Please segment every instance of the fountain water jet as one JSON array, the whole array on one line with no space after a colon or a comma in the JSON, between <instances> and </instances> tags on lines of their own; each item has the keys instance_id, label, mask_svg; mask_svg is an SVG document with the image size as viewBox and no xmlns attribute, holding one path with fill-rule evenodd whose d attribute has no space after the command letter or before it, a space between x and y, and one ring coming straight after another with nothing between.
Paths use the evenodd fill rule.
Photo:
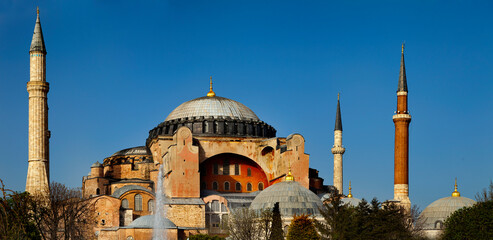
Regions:
<instances>
[{"instance_id":1,"label":"fountain water jet","mask_svg":"<svg viewBox=\"0 0 493 240\"><path fill-rule=\"evenodd\" d=\"M164 189L163 180L163 165L159 165L159 170L156 189L156 193L155 210L154 217L153 236L152 240L167 240L167 231L165 227L166 210L164 207L164 196L163 187Z\"/></svg>"}]
</instances>

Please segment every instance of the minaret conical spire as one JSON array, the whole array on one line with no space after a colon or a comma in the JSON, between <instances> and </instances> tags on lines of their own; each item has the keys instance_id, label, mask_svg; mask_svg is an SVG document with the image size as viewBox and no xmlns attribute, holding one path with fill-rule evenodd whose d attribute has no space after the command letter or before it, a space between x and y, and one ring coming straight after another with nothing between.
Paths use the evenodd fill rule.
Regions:
<instances>
[{"instance_id":1,"label":"minaret conical spire","mask_svg":"<svg viewBox=\"0 0 493 240\"><path fill-rule=\"evenodd\" d=\"M403 42L402 46L401 57L401 62L399 78L398 87L397 92L406 92L408 91L407 86L406 72L405 68L404 53L405 44Z\"/></svg>"},{"instance_id":2,"label":"minaret conical spire","mask_svg":"<svg viewBox=\"0 0 493 240\"><path fill-rule=\"evenodd\" d=\"M35 51L40 51L44 54L46 54L46 50L43 36L42 31L40 20L39 11L39 6L37 9L37 18L34 30L32 41L30 49L30 52Z\"/></svg>"},{"instance_id":3,"label":"minaret conical spire","mask_svg":"<svg viewBox=\"0 0 493 240\"><path fill-rule=\"evenodd\" d=\"M340 95L338 92L337 112L336 113L335 127L334 130L338 130L342 131L343 130L342 127L341 113L340 106Z\"/></svg>"}]
</instances>

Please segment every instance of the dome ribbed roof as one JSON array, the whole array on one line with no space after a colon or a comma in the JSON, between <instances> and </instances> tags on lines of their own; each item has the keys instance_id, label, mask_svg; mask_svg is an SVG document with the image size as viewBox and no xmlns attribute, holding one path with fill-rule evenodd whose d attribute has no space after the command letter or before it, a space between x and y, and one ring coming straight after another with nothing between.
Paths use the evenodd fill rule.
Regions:
<instances>
[{"instance_id":1,"label":"dome ribbed roof","mask_svg":"<svg viewBox=\"0 0 493 240\"><path fill-rule=\"evenodd\" d=\"M153 215L145 215L147 216L142 216L136 219L127 226L121 228L142 228L146 229L151 228L151 230L154 226L155 216ZM175 224L167 218L164 218L163 224L162 228L167 229L177 228Z\"/></svg>"},{"instance_id":2,"label":"dome ribbed roof","mask_svg":"<svg viewBox=\"0 0 493 240\"><path fill-rule=\"evenodd\" d=\"M468 207L474 205L477 201L464 197L446 197L437 200L432 203L424 209L420 216L420 218L423 224L424 229L435 229L435 225L437 221L445 222L446 218L450 216L454 212L464 207Z\"/></svg>"},{"instance_id":3,"label":"dome ribbed roof","mask_svg":"<svg viewBox=\"0 0 493 240\"><path fill-rule=\"evenodd\" d=\"M151 155L150 151L149 150L146 146L138 146L140 147L136 147L124 149L117 152L112 155L111 156L111 157L118 156L138 155Z\"/></svg>"},{"instance_id":4,"label":"dome ribbed roof","mask_svg":"<svg viewBox=\"0 0 493 240\"><path fill-rule=\"evenodd\" d=\"M287 218L293 217L293 215L309 214L318 216L320 214L318 209L323 207L322 203L317 195L299 184L298 182L292 181L285 181L273 185L260 192L250 205L250 209L257 211L268 210L266 209L272 210L276 202L279 202L280 213L282 217Z\"/></svg>"},{"instance_id":5,"label":"dome ribbed roof","mask_svg":"<svg viewBox=\"0 0 493 240\"><path fill-rule=\"evenodd\" d=\"M226 98L216 96L212 97L206 97L208 96L194 99L186 102L180 105L169 114L165 121L168 121L176 119L180 119L198 117L227 117L236 118L242 120L251 120L260 121L256 114L250 109L244 105L236 101Z\"/></svg>"}]
</instances>

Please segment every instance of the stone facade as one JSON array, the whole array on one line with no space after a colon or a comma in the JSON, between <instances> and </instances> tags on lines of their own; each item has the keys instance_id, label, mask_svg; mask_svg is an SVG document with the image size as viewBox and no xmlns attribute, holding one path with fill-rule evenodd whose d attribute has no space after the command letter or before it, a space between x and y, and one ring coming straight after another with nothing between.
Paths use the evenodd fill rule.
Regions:
<instances>
[{"instance_id":1,"label":"stone facade","mask_svg":"<svg viewBox=\"0 0 493 240\"><path fill-rule=\"evenodd\" d=\"M92 166L90 174L83 178L83 196L104 200L107 204L96 205L96 211L120 215L118 220L105 221L104 227L100 220L95 230L99 233L99 239L108 239L130 234L137 234L138 230L128 230L132 222L142 216L154 214L154 206L149 201L155 204L158 172L163 165L163 179L166 215L169 220L177 226L177 236L169 239L183 239L192 234L211 232L217 234L223 234L215 221L216 217L226 218L231 208L244 206L253 200L256 193L283 180L290 168L295 179L301 186L315 190L325 189L322 179L316 173L314 179L309 179L309 155L304 152L305 139L299 134L293 134L285 138L272 136L276 130L272 128L264 134L260 131L248 130L248 124L243 128L246 132L239 132L233 136L229 134L214 134L219 128L210 133L204 134L198 128L190 127L186 120L170 120L183 123L170 135L168 131L162 131L158 129L167 124L160 124L158 128L151 130L145 146L122 150L105 159L102 164L96 163ZM215 210L213 202L221 199L221 207ZM222 194L235 194L231 203ZM146 230L142 230L142 239L147 239ZM137 195L142 206L136 207ZM236 119L236 124L244 120ZM113 202L119 201L119 205Z\"/></svg>"}]
</instances>

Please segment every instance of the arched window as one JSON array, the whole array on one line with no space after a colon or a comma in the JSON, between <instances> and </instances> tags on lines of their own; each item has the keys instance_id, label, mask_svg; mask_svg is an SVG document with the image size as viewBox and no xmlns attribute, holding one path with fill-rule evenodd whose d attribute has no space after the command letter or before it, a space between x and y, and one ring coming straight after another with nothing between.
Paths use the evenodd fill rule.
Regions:
<instances>
[{"instance_id":1,"label":"arched window","mask_svg":"<svg viewBox=\"0 0 493 240\"><path fill-rule=\"evenodd\" d=\"M99 195L100 193L100 188L97 188L96 190L96 194Z\"/></svg>"},{"instance_id":2,"label":"arched window","mask_svg":"<svg viewBox=\"0 0 493 240\"><path fill-rule=\"evenodd\" d=\"M220 212L220 204L218 200L213 200L212 203L212 211L215 212Z\"/></svg>"},{"instance_id":3,"label":"arched window","mask_svg":"<svg viewBox=\"0 0 493 240\"><path fill-rule=\"evenodd\" d=\"M443 229L443 222L439 220L435 222L435 229Z\"/></svg>"},{"instance_id":4,"label":"arched window","mask_svg":"<svg viewBox=\"0 0 493 240\"><path fill-rule=\"evenodd\" d=\"M137 211L142 211L142 196L140 194L136 194L134 198L134 210Z\"/></svg>"},{"instance_id":5,"label":"arched window","mask_svg":"<svg viewBox=\"0 0 493 240\"><path fill-rule=\"evenodd\" d=\"M213 166L213 173L214 175L218 175L219 173L219 167L218 163L214 163Z\"/></svg>"},{"instance_id":6,"label":"arched window","mask_svg":"<svg viewBox=\"0 0 493 240\"><path fill-rule=\"evenodd\" d=\"M125 209L129 208L128 204L129 206L129 204L127 199L123 199L121 202L121 207Z\"/></svg>"},{"instance_id":7,"label":"arched window","mask_svg":"<svg viewBox=\"0 0 493 240\"><path fill-rule=\"evenodd\" d=\"M224 184L224 189L225 191L229 191L230 189L230 183L226 181Z\"/></svg>"},{"instance_id":8,"label":"arched window","mask_svg":"<svg viewBox=\"0 0 493 240\"><path fill-rule=\"evenodd\" d=\"M213 190L218 190L218 183L217 182L213 182L212 186L213 188Z\"/></svg>"},{"instance_id":9,"label":"arched window","mask_svg":"<svg viewBox=\"0 0 493 240\"><path fill-rule=\"evenodd\" d=\"M152 199L148 201L148 211L150 212L154 212L154 200Z\"/></svg>"},{"instance_id":10,"label":"arched window","mask_svg":"<svg viewBox=\"0 0 493 240\"><path fill-rule=\"evenodd\" d=\"M241 191L241 187L242 189L241 184L242 183L237 182L235 186L236 187L236 191Z\"/></svg>"},{"instance_id":11,"label":"arched window","mask_svg":"<svg viewBox=\"0 0 493 240\"><path fill-rule=\"evenodd\" d=\"M264 189L264 186L262 182L259 182L258 185L258 190L261 191Z\"/></svg>"},{"instance_id":12,"label":"arched window","mask_svg":"<svg viewBox=\"0 0 493 240\"><path fill-rule=\"evenodd\" d=\"M251 168L248 168L247 171L247 176L251 176Z\"/></svg>"},{"instance_id":13,"label":"arched window","mask_svg":"<svg viewBox=\"0 0 493 240\"><path fill-rule=\"evenodd\" d=\"M230 164L228 159L224 159L223 164L223 175L230 175Z\"/></svg>"},{"instance_id":14,"label":"arched window","mask_svg":"<svg viewBox=\"0 0 493 240\"><path fill-rule=\"evenodd\" d=\"M240 165L237 163L235 163L235 175L240 175Z\"/></svg>"},{"instance_id":15,"label":"arched window","mask_svg":"<svg viewBox=\"0 0 493 240\"><path fill-rule=\"evenodd\" d=\"M247 191L252 191L252 184L251 183L247 183Z\"/></svg>"}]
</instances>

